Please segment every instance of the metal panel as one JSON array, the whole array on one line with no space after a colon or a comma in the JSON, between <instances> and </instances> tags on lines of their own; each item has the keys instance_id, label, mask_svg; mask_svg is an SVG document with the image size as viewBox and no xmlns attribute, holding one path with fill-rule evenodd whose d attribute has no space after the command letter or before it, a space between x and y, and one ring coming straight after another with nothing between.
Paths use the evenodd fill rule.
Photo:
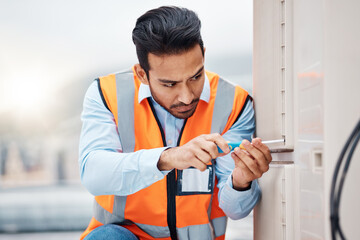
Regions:
<instances>
[{"instance_id":1,"label":"metal panel","mask_svg":"<svg viewBox=\"0 0 360 240\"><path fill-rule=\"evenodd\" d=\"M292 0L254 0L254 38L253 61L254 78L253 79L253 92L256 111L256 116L257 126L256 135L265 140L285 138L285 144L278 144L273 148L286 150L293 149L293 87L292 58Z\"/></svg>"},{"instance_id":2,"label":"metal panel","mask_svg":"<svg viewBox=\"0 0 360 240\"><path fill-rule=\"evenodd\" d=\"M270 166L270 170L259 179L259 183L262 190L262 199L256 206L254 210L254 240L272 240L297 239L295 228L296 215L298 217L298 208L296 200L297 198L297 190L295 165L291 163L285 164L272 163Z\"/></svg>"}]
</instances>

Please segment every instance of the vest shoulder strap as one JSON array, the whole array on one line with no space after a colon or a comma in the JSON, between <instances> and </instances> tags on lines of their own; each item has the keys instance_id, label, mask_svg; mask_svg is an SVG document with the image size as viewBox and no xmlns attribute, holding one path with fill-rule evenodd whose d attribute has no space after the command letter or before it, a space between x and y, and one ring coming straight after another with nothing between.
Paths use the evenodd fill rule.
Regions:
<instances>
[{"instance_id":1,"label":"vest shoulder strap","mask_svg":"<svg viewBox=\"0 0 360 240\"><path fill-rule=\"evenodd\" d=\"M211 129L211 133L222 133L228 121L228 117L220 117L223 116L230 116L231 112L232 112L235 92L235 86L231 83L221 78L219 78L215 100L213 113Z\"/></svg>"},{"instance_id":2,"label":"vest shoulder strap","mask_svg":"<svg viewBox=\"0 0 360 240\"><path fill-rule=\"evenodd\" d=\"M135 147L134 119L134 100L135 92L134 79L134 75L132 70L127 70L106 76L99 79L99 87L100 93L104 102L105 106L113 113L118 129L119 136L123 152L133 152Z\"/></svg>"},{"instance_id":3,"label":"vest shoulder strap","mask_svg":"<svg viewBox=\"0 0 360 240\"><path fill-rule=\"evenodd\" d=\"M245 90L222 78L219 78L215 100L212 120L211 133L218 133L222 134L228 130L236 121L239 117L246 104L246 101L249 96Z\"/></svg>"},{"instance_id":4,"label":"vest shoulder strap","mask_svg":"<svg viewBox=\"0 0 360 240\"><path fill-rule=\"evenodd\" d=\"M133 70L122 72L115 74L116 84L117 99L118 113L118 120L121 115L121 121L118 122L118 129L123 152L133 152L135 148L135 141L134 118L134 101L135 91ZM125 113L128 116L124 116Z\"/></svg>"}]
</instances>

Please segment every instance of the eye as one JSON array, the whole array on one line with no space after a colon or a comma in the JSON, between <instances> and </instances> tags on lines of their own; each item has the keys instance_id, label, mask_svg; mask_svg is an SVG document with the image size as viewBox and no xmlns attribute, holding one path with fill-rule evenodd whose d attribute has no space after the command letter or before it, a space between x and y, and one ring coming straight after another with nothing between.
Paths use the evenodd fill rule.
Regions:
<instances>
[{"instance_id":1,"label":"eye","mask_svg":"<svg viewBox=\"0 0 360 240\"><path fill-rule=\"evenodd\" d=\"M175 83L165 83L167 84L163 84L163 86L171 88L169 87L173 87L177 84Z\"/></svg>"},{"instance_id":2,"label":"eye","mask_svg":"<svg viewBox=\"0 0 360 240\"><path fill-rule=\"evenodd\" d=\"M199 79L202 75L202 73L199 74L192 78L193 81L194 79L194 81Z\"/></svg>"}]
</instances>

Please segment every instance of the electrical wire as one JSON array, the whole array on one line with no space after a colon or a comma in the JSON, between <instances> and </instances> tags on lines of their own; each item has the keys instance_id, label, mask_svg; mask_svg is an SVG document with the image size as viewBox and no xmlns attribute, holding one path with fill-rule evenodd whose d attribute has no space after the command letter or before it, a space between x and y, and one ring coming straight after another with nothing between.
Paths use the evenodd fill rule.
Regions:
<instances>
[{"instance_id":1,"label":"electrical wire","mask_svg":"<svg viewBox=\"0 0 360 240\"><path fill-rule=\"evenodd\" d=\"M333 176L331 188L330 203L331 223L331 227L332 239L335 240L336 238L336 232L340 229L339 233L342 237L343 235L341 229L340 227L339 229L338 209L336 209L337 203L336 205L337 199L335 196L335 192L336 184L337 177L340 170L341 165L347 150L353 138L356 134L357 133L356 126L347 140L342 150L338 160L336 164Z\"/></svg>"},{"instance_id":2,"label":"electrical wire","mask_svg":"<svg viewBox=\"0 0 360 240\"><path fill-rule=\"evenodd\" d=\"M359 133L355 136L355 140L354 140L351 148L348 154L347 159L344 166L342 175L340 181L339 185L338 190L336 205L336 210L338 214L339 211L340 201L344 183L348 168L349 168L352 157L360 138L360 133ZM338 224L339 234L342 238L342 239L346 239L345 238L340 225L340 223L338 220Z\"/></svg>"},{"instance_id":3,"label":"electrical wire","mask_svg":"<svg viewBox=\"0 0 360 240\"><path fill-rule=\"evenodd\" d=\"M339 212L340 201L341 195L347 172L349 168L353 154L360 139L360 119L357 124L353 130L350 136L347 140L341 152L338 160L335 167L331 186L330 203L330 211L331 231L332 239L335 240L338 233L341 239L346 239L344 234L340 225ZM338 175L340 170L340 168L346 154L348 154L341 174L340 183L337 184Z\"/></svg>"}]
</instances>

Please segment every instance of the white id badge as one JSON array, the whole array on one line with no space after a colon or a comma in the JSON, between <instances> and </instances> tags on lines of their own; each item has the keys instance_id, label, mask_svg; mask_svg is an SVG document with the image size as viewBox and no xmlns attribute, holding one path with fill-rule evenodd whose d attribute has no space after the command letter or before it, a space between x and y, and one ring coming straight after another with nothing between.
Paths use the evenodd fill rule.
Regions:
<instances>
[{"instance_id":1,"label":"white id badge","mask_svg":"<svg viewBox=\"0 0 360 240\"><path fill-rule=\"evenodd\" d=\"M208 165L206 170L202 172L195 168L191 167L187 169L182 170L178 170L178 174L177 195L184 195L205 194L211 194L213 191L214 182L214 178L213 173L214 175L213 167L212 165Z\"/></svg>"}]
</instances>

